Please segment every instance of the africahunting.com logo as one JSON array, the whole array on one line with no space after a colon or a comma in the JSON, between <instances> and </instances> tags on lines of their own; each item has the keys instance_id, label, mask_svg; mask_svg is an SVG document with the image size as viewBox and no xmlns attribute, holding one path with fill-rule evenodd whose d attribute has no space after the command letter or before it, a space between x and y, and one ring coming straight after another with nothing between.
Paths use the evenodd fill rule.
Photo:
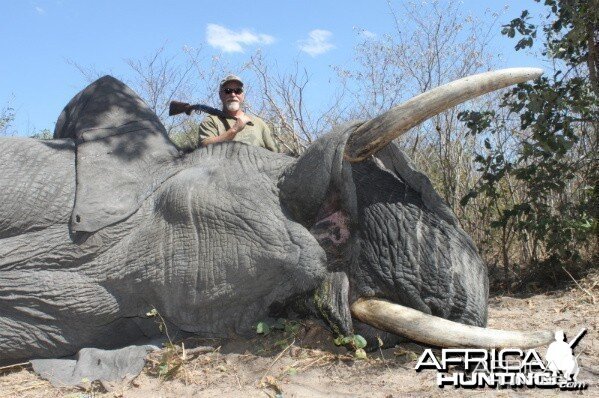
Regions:
<instances>
[{"instance_id":1,"label":"africahunting.com logo","mask_svg":"<svg viewBox=\"0 0 599 398\"><path fill-rule=\"evenodd\" d=\"M588 388L586 383L577 381L579 370L578 362L573 350L587 332L584 328L577 336L568 343L565 339L564 331L555 331L555 341L550 344L546 352L544 361L535 349L524 350L513 348L499 350L473 349L443 349L438 358L431 349L426 349L419 358L415 368L417 372L430 369L437 369L437 385L441 388L452 386L456 388L482 388L486 387L499 388L525 387L534 388L558 388L562 390L582 390Z\"/></svg>"}]
</instances>

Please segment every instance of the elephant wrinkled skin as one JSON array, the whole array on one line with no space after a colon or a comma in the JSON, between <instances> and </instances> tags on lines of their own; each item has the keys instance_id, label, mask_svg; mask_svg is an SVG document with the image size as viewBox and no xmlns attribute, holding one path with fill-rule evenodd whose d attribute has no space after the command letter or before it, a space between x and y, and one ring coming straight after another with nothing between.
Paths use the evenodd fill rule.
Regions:
<instances>
[{"instance_id":1,"label":"elephant wrinkled skin","mask_svg":"<svg viewBox=\"0 0 599 398\"><path fill-rule=\"evenodd\" d=\"M204 336L227 336L249 333L257 322L291 307L322 317L336 334L361 333L369 337L385 333L351 317L350 306L359 299L378 298L467 325L486 325L488 290L487 271L470 238L464 233L450 209L434 191L427 177L416 170L393 141L361 162L348 161L346 145L363 123L358 122L339 127L317 141L298 159L234 142L212 145L184 155L173 146L159 120L134 92L117 80L107 75L90 85L71 100L58 119L54 140L44 141L25 138L0 138L0 363L70 355L85 347L113 348L122 346L158 330L145 315L154 307L173 327Z\"/></svg>"}]
</instances>

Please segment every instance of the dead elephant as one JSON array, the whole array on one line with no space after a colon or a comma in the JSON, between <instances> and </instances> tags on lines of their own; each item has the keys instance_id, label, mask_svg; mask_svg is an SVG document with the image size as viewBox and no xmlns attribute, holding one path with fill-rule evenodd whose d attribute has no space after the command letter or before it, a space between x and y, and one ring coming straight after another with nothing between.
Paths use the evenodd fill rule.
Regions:
<instances>
[{"instance_id":1,"label":"dead elephant","mask_svg":"<svg viewBox=\"0 0 599 398\"><path fill-rule=\"evenodd\" d=\"M372 120L343 125L317 141L298 159L238 143L215 144L184 155L172 144L156 115L127 86L108 75L93 83L72 99L58 119L54 140L45 141L23 138L1 138L0 148L0 363L70 355L85 347L119 348L147 334L147 312L153 308L178 329L206 336L226 336L251 332L255 324L272 313L307 300L314 315L322 317L335 334L385 335L390 340L397 334L438 346L536 346L551 340L551 333L529 334L486 330L488 290L487 271L470 238L461 229L453 213L433 189L428 178L416 170L392 140L425 119L472 97L541 75L536 69L510 69L464 78L421 95Z\"/></svg>"}]
</instances>

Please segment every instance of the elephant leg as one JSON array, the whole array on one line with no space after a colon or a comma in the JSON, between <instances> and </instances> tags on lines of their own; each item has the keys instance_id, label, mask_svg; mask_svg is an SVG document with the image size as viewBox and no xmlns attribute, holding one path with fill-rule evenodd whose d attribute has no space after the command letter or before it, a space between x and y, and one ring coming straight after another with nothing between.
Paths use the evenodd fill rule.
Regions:
<instances>
[{"instance_id":1,"label":"elephant leg","mask_svg":"<svg viewBox=\"0 0 599 398\"><path fill-rule=\"evenodd\" d=\"M5 270L0 273L0 363L7 363L34 358L57 357L73 354L83 347L90 346L105 348L113 347L126 343L140 334L139 330L133 321L122 316L121 303L106 289L81 273L56 270L41 271Z\"/></svg>"}]
</instances>

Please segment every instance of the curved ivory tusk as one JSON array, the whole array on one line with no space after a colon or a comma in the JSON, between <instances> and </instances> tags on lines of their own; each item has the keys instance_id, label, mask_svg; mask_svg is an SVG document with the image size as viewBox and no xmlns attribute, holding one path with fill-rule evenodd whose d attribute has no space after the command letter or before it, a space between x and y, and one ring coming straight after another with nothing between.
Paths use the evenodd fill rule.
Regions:
<instances>
[{"instance_id":1,"label":"curved ivory tusk","mask_svg":"<svg viewBox=\"0 0 599 398\"><path fill-rule=\"evenodd\" d=\"M498 330L466 325L451 321L383 300L371 298L373 299L361 299L353 303L351 307L352 316L362 322L382 330L407 337L415 341L441 347L454 348L465 347L488 348L519 348L523 349L536 347L547 344L554 340L554 333L546 331L524 333L524 332Z\"/></svg>"},{"instance_id":2,"label":"curved ivory tusk","mask_svg":"<svg viewBox=\"0 0 599 398\"><path fill-rule=\"evenodd\" d=\"M457 80L433 89L417 96L361 125L349 138L346 146L345 157L349 162L357 162L362 161L384 147L405 132L429 118L443 111L475 97L515 84L538 78L543 74L542 69L534 68L510 68L478 74Z\"/></svg>"}]
</instances>

